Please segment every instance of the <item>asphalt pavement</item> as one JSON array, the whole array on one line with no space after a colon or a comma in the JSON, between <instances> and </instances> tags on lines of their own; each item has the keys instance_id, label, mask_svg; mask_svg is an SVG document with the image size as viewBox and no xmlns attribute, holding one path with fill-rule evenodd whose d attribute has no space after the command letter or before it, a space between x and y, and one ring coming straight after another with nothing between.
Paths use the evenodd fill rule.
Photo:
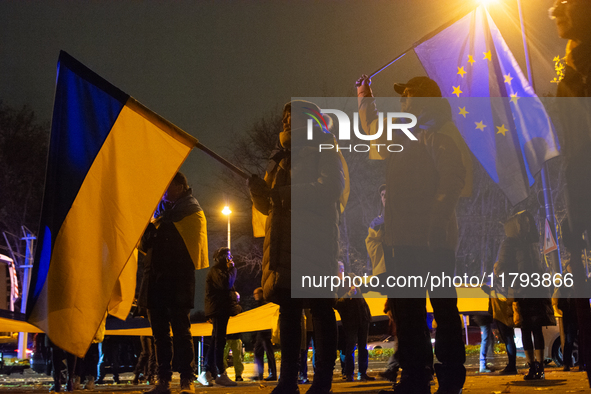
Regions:
<instances>
[{"instance_id":1,"label":"asphalt pavement","mask_svg":"<svg viewBox=\"0 0 591 394\"><path fill-rule=\"evenodd\" d=\"M552 364L546 367L546 380L532 382L523 380L523 376L526 372L522 358L517 359L520 366L520 374L512 376L501 376L496 373L482 374L478 373L478 356L469 356L466 363L468 374L463 394L540 393L576 393L591 392L585 373L577 371L566 372ZM0 392L12 394L25 393L34 394L48 393L52 379L48 376L36 373L29 369L22 374L0 375ZM243 375L245 382L239 382L237 387L222 387L216 386L208 388L195 384L197 394L249 394L253 393L264 394L269 394L275 386L277 382L264 382L264 385L247 379L253 375L254 367L252 363L246 363ZM384 380L377 380L373 382L341 382L340 375L334 374L333 393L377 393L378 391L391 388L391 384ZM124 373L120 377L124 383L118 385L111 383L111 376L107 375L105 385L96 386L95 390L82 390L80 392L105 394L112 393L116 394L131 393L138 394L151 389L146 385L130 385L134 374ZM377 376L377 372L385 369L385 361L370 361L369 375ZM491 361L497 370L503 369L507 356L495 356ZM173 377L172 388L173 394L177 394L180 390L178 373ZM310 385L300 385L300 392L304 394L309 389ZM234 376L233 368L229 368L228 374L233 380ZM437 385L433 384L431 392L435 392Z\"/></svg>"}]
</instances>

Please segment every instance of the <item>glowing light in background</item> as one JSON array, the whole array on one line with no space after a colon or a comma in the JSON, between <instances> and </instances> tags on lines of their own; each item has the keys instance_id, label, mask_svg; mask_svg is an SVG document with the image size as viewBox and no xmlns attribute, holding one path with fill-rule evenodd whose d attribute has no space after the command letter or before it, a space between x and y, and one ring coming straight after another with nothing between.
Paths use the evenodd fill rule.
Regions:
<instances>
[{"instance_id":1,"label":"glowing light in background","mask_svg":"<svg viewBox=\"0 0 591 394\"><path fill-rule=\"evenodd\" d=\"M231 242L231 238L230 219L230 215L232 212L229 207L230 206L225 206L222 211L222 213L228 217L228 233L227 238L228 242L227 243L227 247L230 248Z\"/></svg>"}]
</instances>

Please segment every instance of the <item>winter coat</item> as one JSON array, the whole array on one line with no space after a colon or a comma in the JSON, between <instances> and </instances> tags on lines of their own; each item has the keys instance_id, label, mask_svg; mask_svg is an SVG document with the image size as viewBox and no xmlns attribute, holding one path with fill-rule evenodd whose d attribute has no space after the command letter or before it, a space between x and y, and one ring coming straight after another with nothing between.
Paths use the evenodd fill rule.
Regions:
<instances>
[{"instance_id":1,"label":"winter coat","mask_svg":"<svg viewBox=\"0 0 591 394\"><path fill-rule=\"evenodd\" d=\"M558 85L557 93L557 97L591 97L591 43L585 43L575 46L571 40L567 48L567 57L564 77Z\"/></svg>"},{"instance_id":2,"label":"winter coat","mask_svg":"<svg viewBox=\"0 0 591 394\"><path fill-rule=\"evenodd\" d=\"M336 300L335 308L339 313L342 323L346 325L354 325L368 323L371 319L371 313L368 305L365 299L361 294L361 290L358 289L357 294L351 297L347 294L351 287L345 287L341 286L338 290L337 294L339 298ZM353 275L349 275L352 279L353 279Z\"/></svg>"},{"instance_id":3,"label":"winter coat","mask_svg":"<svg viewBox=\"0 0 591 394\"><path fill-rule=\"evenodd\" d=\"M210 268L206 278L205 299L205 316L208 318L215 315L225 315L234 316L240 312L240 307L237 302L236 292L234 286L237 274L235 266L229 269L225 261L217 263Z\"/></svg>"},{"instance_id":4,"label":"winter coat","mask_svg":"<svg viewBox=\"0 0 591 394\"><path fill-rule=\"evenodd\" d=\"M263 292L265 300L281 304L282 300L291 296L292 279L298 283L298 290L302 275L311 276L337 275L338 271L337 263L339 230L338 226L340 211L339 199L344 188L345 182L343 168L339 154L333 150L319 152L318 143L334 143L334 137L330 134L316 134L313 141L307 141L303 129L298 132L292 131L291 150L282 148L276 151L270 159L265 180L271 191L271 197L262 196L251 194L255 209L268 216L266 223L262 265L263 269L262 282ZM304 297L313 295L306 293L299 296ZM292 228L297 230L292 234ZM292 250L294 259L292 265Z\"/></svg>"},{"instance_id":5,"label":"winter coat","mask_svg":"<svg viewBox=\"0 0 591 394\"><path fill-rule=\"evenodd\" d=\"M581 156L587 156L591 146L590 108L589 100L575 99L567 99L567 97L591 97L591 43L580 45L572 49L567 57L567 63L565 70L564 77L558 86L557 97L563 97L557 101L561 111L562 121L565 127L561 135L561 151L565 156L567 164Z\"/></svg>"},{"instance_id":6,"label":"winter coat","mask_svg":"<svg viewBox=\"0 0 591 394\"><path fill-rule=\"evenodd\" d=\"M399 144L403 146L403 151L399 153L389 153L382 149L379 157L386 160L386 190L387 196L385 212L385 244L389 246L427 246L435 241L444 243L444 247L455 251L458 238L458 233L455 210L459 198L467 184L467 163L471 163L469 153L463 155L457 144L465 144L461 138L451 137L460 135L451 118L451 109L446 99L430 99L432 104L418 119L417 126L411 130L419 141L412 141L401 133L393 133L392 141L378 140L378 143ZM369 90L366 97L360 99L359 114L361 127L370 135L379 121L374 101Z\"/></svg>"},{"instance_id":7,"label":"winter coat","mask_svg":"<svg viewBox=\"0 0 591 394\"><path fill-rule=\"evenodd\" d=\"M564 77L558 86L556 103L560 112L562 127L557 128L560 132L561 153L564 157L565 166L566 196L567 210L569 214L569 225L572 235L580 242L580 235L591 218L591 206L588 199L591 194L591 137L591 101L587 98L591 96L591 43L585 43L575 46L571 40L567 48L567 57ZM573 249L579 249L584 245L573 245L570 239L565 236L565 245Z\"/></svg>"},{"instance_id":8,"label":"winter coat","mask_svg":"<svg viewBox=\"0 0 591 394\"><path fill-rule=\"evenodd\" d=\"M522 211L508 219L504 226L506 238L501 245L498 257L497 269L499 274L504 273L506 294L512 298L516 298L528 296L538 296L549 295L543 290L541 292L530 286L518 286L519 279L516 280L512 287L511 284L513 277L509 274L527 274L530 278L533 273L539 274L541 282L541 276L545 271L541 261L538 241L539 235L533 216L528 211Z\"/></svg>"},{"instance_id":9,"label":"winter coat","mask_svg":"<svg viewBox=\"0 0 591 394\"><path fill-rule=\"evenodd\" d=\"M138 305L150 309L172 307L186 309L194 308L195 274L196 265L176 224L186 220L195 221L195 227L200 228L205 220L201 208L189 189L186 194L173 204L162 201L154 214L154 221L149 224L144 234L140 248L146 254L144 262L144 275L147 282L142 284L142 292L138 300ZM207 254L207 245L197 245L199 249L205 248ZM207 265L207 261L199 264Z\"/></svg>"},{"instance_id":10,"label":"winter coat","mask_svg":"<svg viewBox=\"0 0 591 394\"><path fill-rule=\"evenodd\" d=\"M556 325L556 320L554 315L554 311L550 298L546 297L547 298L520 298L515 300L519 306L519 312L521 316L521 327L530 327Z\"/></svg>"},{"instance_id":11,"label":"winter coat","mask_svg":"<svg viewBox=\"0 0 591 394\"><path fill-rule=\"evenodd\" d=\"M576 301L574 297L575 293L573 287L561 286L555 288L552 300L553 307L555 308L555 317L562 317L564 320L575 321L577 320L576 313Z\"/></svg>"},{"instance_id":12,"label":"winter coat","mask_svg":"<svg viewBox=\"0 0 591 394\"><path fill-rule=\"evenodd\" d=\"M509 218L505 224L505 233L507 237L502 243L498 259L498 273L505 273L505 288L509 297L517 301L523 325L555 325L554 315L548 289L542 286L535 287L531 286L521 286L519 277L515 284L511 286L513 278L510 273L525 274L531 279L535 273L539 276L541 282L545 270L542 264L538 242L539 236L533 216L528 211L522 211Z\"/></svg>"}]
</instances>

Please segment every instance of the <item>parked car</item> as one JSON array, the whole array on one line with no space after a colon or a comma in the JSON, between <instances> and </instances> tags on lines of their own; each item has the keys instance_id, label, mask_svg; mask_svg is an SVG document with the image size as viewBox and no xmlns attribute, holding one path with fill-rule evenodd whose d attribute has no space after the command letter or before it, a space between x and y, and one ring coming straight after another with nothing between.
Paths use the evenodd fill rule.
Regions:
<instances>
[{"instance_id":1,"label":"parked car","mask_svg":"<svg viewBox=\"0 0 591 394\"><path fill-rule=\"evenodd\" d=\"M370 342L367 345L367 349L370 350L379 349L390 348L394 348L395 346L395 337L387 335L386 335L381 338L381 339Z\"/></svg>"}]
</instances>

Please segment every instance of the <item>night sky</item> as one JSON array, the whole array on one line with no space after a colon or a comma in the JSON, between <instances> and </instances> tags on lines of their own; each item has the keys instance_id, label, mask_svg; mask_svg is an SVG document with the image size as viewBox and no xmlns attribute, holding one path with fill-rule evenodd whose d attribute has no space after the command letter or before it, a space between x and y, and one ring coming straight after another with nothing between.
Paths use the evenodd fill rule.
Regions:
<instances>
[{"instance_id":1,"label":"night sky","mask_svg":"<svg viewBox=\"0 0 591 394\"><path fill-rule=\"evenodd\" d=\"M202 143L223 154L225 141L233 135L247 130L257 119L273 110L279 110L291 97L354 96L354 80L364 73L370 73L408 48L416 41L450 19L469 2L462 0L324 1L91 1L0 1L0 99L16 108L28 104L43 122L51 119L57 59L61 49L66 51L125 92L199 139ZM554 0L522 0L529 37L537 94L554 92L556 87L548 82L554 77L552 57L564 54L565 42L558 38L547 12ZM525 61L519 26L516 0L501 0L488 8L525 73ZM220 166L196 149L183 166L199 200L216 198L211 175ZM424 72L413 54L404 58L375 78L372 87L376 96L394 96L391 83L404 81Z\"/></svg>"}]
</instances>

